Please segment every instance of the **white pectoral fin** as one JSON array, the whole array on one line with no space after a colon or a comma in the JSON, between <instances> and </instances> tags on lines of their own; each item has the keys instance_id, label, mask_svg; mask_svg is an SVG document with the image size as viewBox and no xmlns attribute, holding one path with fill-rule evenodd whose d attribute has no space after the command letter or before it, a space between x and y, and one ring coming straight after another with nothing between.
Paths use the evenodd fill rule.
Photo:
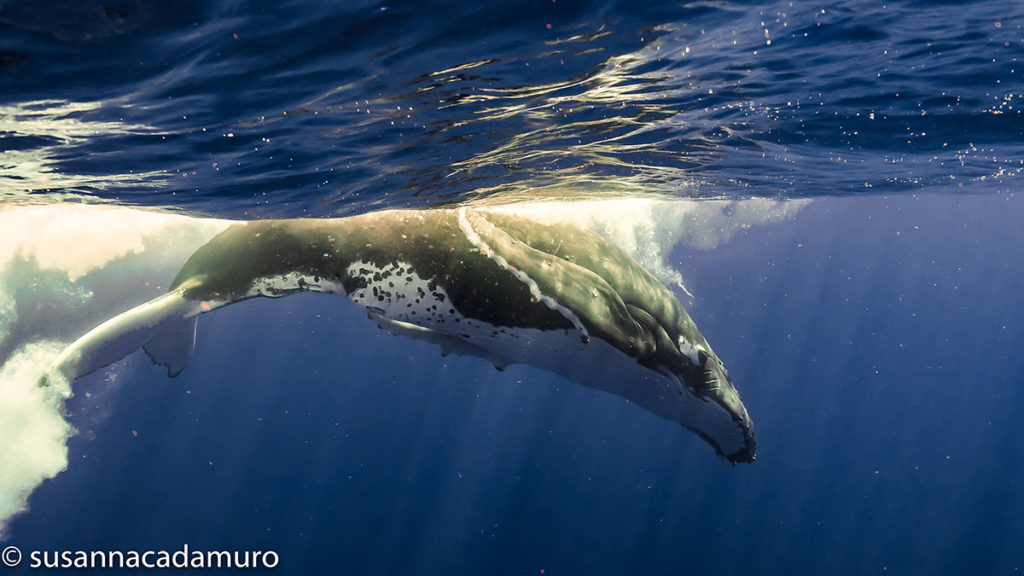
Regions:
<instances>
[{"instance_id":1,"label":"white pectoral fin","mask_svg":"<svg viewBox=\"0 0 1024 576\"><path fill-rule=\"evenodd\" d=\"M170 376L177 375L189 360L195 342L196 304L183 296L183 290L179 289L163 295L112 318L85 334L65 349L54 363L50 370L66 378L69 382L124 358L139 348L145 347L146 351L154 362L166 366Z\"/></svg>"}]
</instances>

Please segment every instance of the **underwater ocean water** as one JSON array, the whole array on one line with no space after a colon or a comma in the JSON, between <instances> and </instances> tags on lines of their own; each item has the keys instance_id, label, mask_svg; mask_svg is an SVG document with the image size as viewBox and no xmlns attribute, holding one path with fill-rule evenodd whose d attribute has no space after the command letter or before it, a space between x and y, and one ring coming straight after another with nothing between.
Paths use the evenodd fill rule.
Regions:
<instances>
[{"instance_id":1,"label":"underwater ocean water","mask_svg":"<svg viewBox=\"0 0 1024 576\"><path fill-rule=\"evenodd\" d=\"M1024 3L989 0L651 3L563 0L512 2L1 1L0 6L0 542L6 572L30 572L33 552L54 560L63 551L221 550L274 552L274 572L292 574L1016 574L1024 570L1024 387L1024 204ZM699 436L628 401L521 363L504 367L380 330L364 311L341 298L315 294L249 299L200 318L192 360L175 379L138 352L63 387L36 384L63 347L109 318L161 295L194 250L236 220L344 217L390 209L454 208L491 207L589 228L612 241L674 291L727 368L755 425L757 460L732 466Z\"/></svg>"}]
</instances>

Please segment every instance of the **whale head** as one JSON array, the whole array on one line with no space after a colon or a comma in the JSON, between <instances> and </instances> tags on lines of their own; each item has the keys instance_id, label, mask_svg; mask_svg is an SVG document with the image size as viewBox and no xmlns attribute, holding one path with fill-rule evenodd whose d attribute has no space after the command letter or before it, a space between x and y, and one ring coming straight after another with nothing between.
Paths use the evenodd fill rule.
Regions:
<instances>
[{"instance_id":1,"label":"whale head","mask_svg":"<svg viewBox=\"0 0 1024 576\"><path fill-rule=\"evenodd\" d=\"M683 360L671 362L672 368L685 387L703 405L693 413L709 413L709 418L695 421L687 426L711 444L721 456L733 463L752 462L757 454L753 423L724 364L706 342L696 344L680 337L679 347ZM716 412L724 412L729 419L711 416Z\"/></svg>"},{"instance_id":2,"label":"whale head","mask_svg":"<svg viewBox=\"0 0 1024 576\"><path fill-rule=\"evenodd\" d=\"M546 225L512 215L467 211L460 213L460 228L479 250L523 282L529 284L537 297L565 316L576 329L585 335L585 344L579 347L571 366L530 361L583 384L620 395L650 411L688 427L711 444L719 455L733 463L754 461L756 445L752 421L724 365L673 293L614 244L589 231L560 225ZM601 368L589 372L577 365L589 363L587 348L602 342L608 350L588 353Z\"/></svg>"}]
</instances>

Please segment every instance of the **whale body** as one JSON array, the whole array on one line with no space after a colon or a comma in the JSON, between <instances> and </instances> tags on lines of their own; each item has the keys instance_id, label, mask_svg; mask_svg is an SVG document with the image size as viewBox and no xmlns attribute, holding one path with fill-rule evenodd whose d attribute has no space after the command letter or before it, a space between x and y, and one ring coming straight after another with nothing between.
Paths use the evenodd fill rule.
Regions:
<instances>
[{"instance_id":1,"label":"whale body","mask_svg":"<svg viewBox=\"0 0 1024 576\"><path fill-rule=\"evenodd\" d=\"M753 461L756 452L752 422L725 367L674 295L623 251L596 234L574 226L543 224L520 216L481 209L459 209L391 210L344 218L251 221L232 225L194 252L163 295L104 322L71 344L56 360L50 371L71 381L125 357L140 347L173 378L185 367L194 349L198 315L253 297L280 297L304 291L339 294L362 306L377 324L390 332L437 343L443 352L482 356L500 369L512 363L527 363L593 388L614 393L657 415L673 420L696 432L732 463Z\"/></svg>"}]
</instances>

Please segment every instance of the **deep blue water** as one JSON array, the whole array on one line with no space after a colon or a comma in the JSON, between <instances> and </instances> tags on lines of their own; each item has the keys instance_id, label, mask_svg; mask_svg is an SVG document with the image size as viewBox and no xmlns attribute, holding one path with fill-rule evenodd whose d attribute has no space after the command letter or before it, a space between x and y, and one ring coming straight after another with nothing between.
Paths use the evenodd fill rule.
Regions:
<instances>
[{"instance_id":1,"label":"deep blue water","mask_svg":"<svg viewBox=\"0 0 1024 576\"><path fill-rule=\"evenodd\" d=\"M758 461L731 468L696 436L622 401L522 365L498 372L481 359L441 355L434 346L389 336L343 300L311 295L245 302L202 318L196 356L174 381L137 354L118 368L116 384L99 372L80 381L66 409L79 434L70 440L68 468L37 489L4 538L26 550L180 548L276 550L282 574L1012 574L1024 567L1023 428L1018 413L1024 399L1023 207L1017 194L1024 169L1024 4L1000 2L695 3L641 8L628 3L555 1L514 3L277 3L0 2L0 206L89 201L230 218L337 216L386 208L446 205L495 198L634 196L709 199L814 199L792 219L749 228L710 251L677 244L668 257L694 295L690 313L729 368L758 429Z\"/></svg>"}]
</instances>

